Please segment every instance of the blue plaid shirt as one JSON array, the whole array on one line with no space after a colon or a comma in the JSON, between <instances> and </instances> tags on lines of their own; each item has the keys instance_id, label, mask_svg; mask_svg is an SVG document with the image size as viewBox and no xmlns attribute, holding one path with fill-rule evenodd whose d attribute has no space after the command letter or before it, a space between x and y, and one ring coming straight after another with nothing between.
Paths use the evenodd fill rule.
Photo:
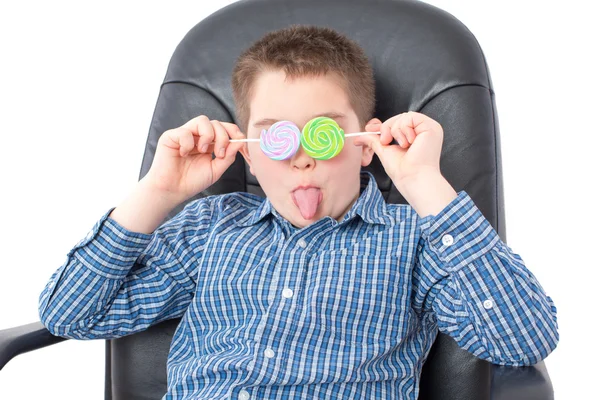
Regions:
<instances>
[{"instance_id":1,"label":"blue plaid shirt","mask_svg":"<svg viewBox=\"0 0 600 400\"><path fill-rule=\"evenodd\" d=\"M464 190L436 216L421 217L408 205L386 204L371 173L361 173L361 195L340 223L328 216L302 229L295 228L273 208L269 200L245 192L207 197L189 202L183 210L150 234L130 232L108 216L112 207L95 225L88 235L69 252L66 262L52 276L39 297L40 319L52 334L75 339L115 338L139 332L163 320L183 317L174 335L167 362L168 391L162 399L299 399L316 398L417 399L421 369L439 329L453 337L462 348L492 363L516 366L536 364L554 350L558 340L556 308L522 260L499 237Z\"/></svg>"}]
</instances>

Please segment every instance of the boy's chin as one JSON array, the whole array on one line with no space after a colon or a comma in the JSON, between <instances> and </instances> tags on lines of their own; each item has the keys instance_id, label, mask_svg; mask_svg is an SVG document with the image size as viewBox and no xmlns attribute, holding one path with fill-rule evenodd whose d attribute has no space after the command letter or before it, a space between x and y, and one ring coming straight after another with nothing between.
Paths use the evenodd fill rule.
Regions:
<instances>
[{"instance_id":1,"label":"boy's chin","mask_svg":"<svg viewBox=\"0 0 600 400\"><path fill-rule=\"evenodd\" d=\"M316 214L309 219L304 218L298 208L295 208L294 212L293 213L293 220L289 222L296 228L303 228L308 226L317 221L321 218L318 211L317 212Z\"/></svg>"},{"instance_id":2,"label":"boy's chin","mask_svg":"<svg viewBox=\"0 0 600 400\"><path fill-rule=\"evenodd\" d=\"M300 229L310 225L317 220L315 218L308 220L304 219L301 214L298 211L293 221L291 221L291 223L295 228L299 228Z\"/></svg>"}]
</instances>

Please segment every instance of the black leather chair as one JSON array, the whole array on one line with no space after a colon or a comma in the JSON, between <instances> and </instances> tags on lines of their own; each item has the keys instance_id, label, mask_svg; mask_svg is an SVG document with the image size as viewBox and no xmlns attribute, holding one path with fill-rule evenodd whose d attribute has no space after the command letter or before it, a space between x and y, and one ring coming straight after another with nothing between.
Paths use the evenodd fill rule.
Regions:
<instances>
[{"instance_id":1,"label":"black leather chair","mask_svg":"<svg viewBox=\"0 0 600 400\"><path fill-rule=\"evenodd\" d=\"M235 3L215 13L194 27L178 45L170 62L151 123L140 174L141 179L150 168L159 136L166 130L175 127L200 114L206 114L212 119L235 121L230 76L236 57L251 43L266 32L296 23L328 26L347 34L363 46L371 60L376 74L377 105L376 116L383 120L405 110L420 111L440 122L445 132L441 163L442 172L457 191L466 190L502 239L506 242L500 139L492 85L485 59L477 40L463 24L451 15L430 5L415 1L383 0L249 0ZM500 367L479 359L459 348L449 336L439 334L423 370L420 399L460 400L553 399L552 386L543 362L533 367ZM106 342L106 399L123 400L160 399L166 391L166 361L171 339L179 319L161 322L143 332ZM0 331L0 369L16 355L66 340L51 335L39 321L28 325ZM196 197L236 191L247 191L265 196L239 154L237 160L217 183ZM368 168L376 176L380 189L390 203L406 203L376 160ZM182 209L182 204L166 218L171 218Z\"/></svg>"}]
</instances>

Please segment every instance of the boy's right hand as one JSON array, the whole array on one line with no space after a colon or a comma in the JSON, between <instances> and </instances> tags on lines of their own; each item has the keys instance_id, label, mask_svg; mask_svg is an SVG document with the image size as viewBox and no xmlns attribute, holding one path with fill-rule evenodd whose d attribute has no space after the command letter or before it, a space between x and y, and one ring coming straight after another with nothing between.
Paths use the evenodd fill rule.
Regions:
<instances>
[{"instance_id":1,"label":"boy's right hand","mask_svg":"<svg viewBox=\"0 0 600 400\"><path fill-rule=\"evenodd\" d=\"M178 128L165 131L159 139L154 159L147 175L143 178L149 187L174 199L180 203L190 198L215 183L235 160L236 153L244 146L245 142L237 142L231 143L229 139L245 139L244 135L235 124L210 120L206 116L202 115L195 118ZM215 158L211 157L214 151Z\"/></svg>"}]
</instances>

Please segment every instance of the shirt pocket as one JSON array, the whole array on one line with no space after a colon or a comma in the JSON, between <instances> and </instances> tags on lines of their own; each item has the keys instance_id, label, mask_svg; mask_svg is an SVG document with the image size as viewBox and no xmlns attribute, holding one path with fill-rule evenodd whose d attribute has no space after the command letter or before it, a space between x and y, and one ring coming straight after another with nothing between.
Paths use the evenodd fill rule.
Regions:
<instances>
[{"instance_id":1,"label":"shirt pocket","mask_svg":"<svg viewBox=\"0 0 600 400\"><path fill-rule=\"evenodd\" d=\"M309 262L307 274L307 306L312 322L338 340L347 344L370 344L378 342L400 342L416 328L416 316L410 305L410 266L402 265L400 256L349 255L341 251L320 254L312 258Z\"/></svg>"}]
</instances>

